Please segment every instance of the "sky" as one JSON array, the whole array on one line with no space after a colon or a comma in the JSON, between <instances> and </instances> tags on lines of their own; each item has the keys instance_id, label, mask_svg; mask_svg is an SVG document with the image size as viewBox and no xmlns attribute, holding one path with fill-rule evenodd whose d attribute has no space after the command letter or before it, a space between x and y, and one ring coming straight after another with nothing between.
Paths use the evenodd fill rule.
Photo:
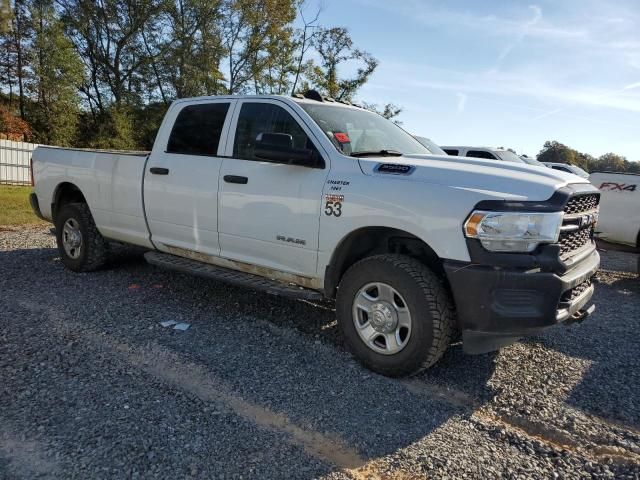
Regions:
<instances>
[{"instance_id":1,"label":"sky","mask_svg":"<svg viewBox=\"0 0 640 480\"><path fill-rule=\"evenodd\" d=\"M348 27L356 47L369 51L381 64L358 94L357 100L383 104L391 102L404 108L399 118L404 128L414 134L428 137L441 145L503 146L534 157L547 140L556 140L597 157L609 151L623 155L630 160L640 160L640 0L542 0L538 1L498 0L322 0L321 25ZM307 10L312 11L315 5L309 0Z\"/></svg>"}]
</instances>

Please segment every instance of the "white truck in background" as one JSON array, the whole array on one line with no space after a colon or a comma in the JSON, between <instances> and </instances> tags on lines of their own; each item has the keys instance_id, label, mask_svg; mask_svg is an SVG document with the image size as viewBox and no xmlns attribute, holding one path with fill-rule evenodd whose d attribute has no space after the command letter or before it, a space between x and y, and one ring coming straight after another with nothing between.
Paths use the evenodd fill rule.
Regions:
<instances>
[{"instance_id":1,"label":"white truck in background","mask_svg":"<svg viewBox=\"0 0 640 480\"><path fill-rule=\"evenodd\" d=\"M347 346L366 367L389 376L412 374L435 363L448 347L453 331L461 331L465 352L476 353L491 351L552 326L584 319L595 307L589 303L594 289L591 280L600 263L593 236L600 194L588 181L561 172L515 163L434 155L401 128L371 111L327 99L310 90L305 96L223 96L177 100L169 108L150 154L39 147L33 154L34 192L30 198L36 214L54 223L62 264L81 273L102 267L108 259L110 240L149 248L144 257L152 264L297 298L336 300L336 316Z\"/></svg>"},{"instance_id":2,"label":"white truck in background","mask_svg":"<svg viewBox=\"0 0 640 480\"><path fill-rule=\"evenodd\" d=\"M596 229L597 237L606 241L630 246L640 251L640 174L609 172L595 172L590 174L589 179L594 186L600 190L601 198L600 214Z\"/></svg>"}]
</instances>

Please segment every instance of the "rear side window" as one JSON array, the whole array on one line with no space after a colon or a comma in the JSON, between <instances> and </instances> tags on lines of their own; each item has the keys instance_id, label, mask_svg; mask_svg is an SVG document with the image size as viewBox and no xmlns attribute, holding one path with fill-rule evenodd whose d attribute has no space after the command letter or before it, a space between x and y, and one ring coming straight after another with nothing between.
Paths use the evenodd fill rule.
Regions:
<instances>
[{"instance_id":1,"label":"rear side window","mask_svg":"<svg viewBox=\"0 0 640 480\"><path fill-rule=\"evenodd\" d=\"M458 156L459 152L459 150L455 149L447 149L445 148L444 150L448 155L453 156Z\"/></svg>"},{"instance_id":2,"label":"rear side window","mask_svg":"<svg viewBox=\"0 0 640 480\"><path fill-rule=\"evenodd\" d=\"M299 149L307 149L316 150L313 144L297 121L285 110L279 106L267 103L244 103L239 114L234 144L233 158L249 160L265 161L256 157L254 153L256 138L260 133L282 133L291 135L293 139L293 147Z\"/></svg>"},{"instance_id":3,"label":"rear side window","mask_svg":"<svg viewBox=\"0 0 640 480\"><path fill-rule=\"evenodd\" d=\"M487 159L491 159L495 160L497 159L492 153L484 151L475 150L471 150L467 152L466 157L480 158Z\"/></svg>"},{"instance_id":4,"label":"rear side window","mask_svg":"<svg viewBox=\"0 0 640 480\"><path fill-rule=\"evenodd\" d=\"M216 156L223 126L230 103L210 103L192 105L183 108L178 115L170 135L167 147L167 153Z\"/></svg>"}]
</instances>

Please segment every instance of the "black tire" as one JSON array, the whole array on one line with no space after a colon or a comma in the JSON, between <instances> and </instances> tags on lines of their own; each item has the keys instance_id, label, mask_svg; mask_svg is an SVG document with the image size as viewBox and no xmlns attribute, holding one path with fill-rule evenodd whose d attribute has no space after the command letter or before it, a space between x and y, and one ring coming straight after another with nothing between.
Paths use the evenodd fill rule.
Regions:
<instances>
[{"instance_id":1,"label":"black tire","mask_svg":"<svg viewBox=\"0 0 640 480\"><path fill-rule=\"evenodd\" d=\"M347 346L359 362L368 368L383 375L394 377L415 374L431 366L440 359L450 344L454 321L454 312L450 296L437 276L427 267L416 259L404 255L386 254L366 258L358 262L348 269L340 282L336 302L336 309L338 322ZM365 343L357 332L353 317L353 302L358 292L370 282L381 282L391 286L403 297L411 314L411 333L405 346L399 352L390 355L376 352Z\"/></svg>"},{"instance_id":2,"label":"black tire","mask_svg":"<svg viewBox=\"0 0 640 480\"><path fill-rule=\"evenodd\" d=\"M96 270L102 267L106 262L108 258L109 246L98 230L96 226L90 211L88 205L84 203L71 203L62 206L56 216L55 220L57 245L61 258L63 264L72 271L79 272L88 272ZM82 244L78 257L74 258L67 253L63 244L63 234L65 223L70 219L75 220L79 226Z\"/></svg>"}]
</instances>

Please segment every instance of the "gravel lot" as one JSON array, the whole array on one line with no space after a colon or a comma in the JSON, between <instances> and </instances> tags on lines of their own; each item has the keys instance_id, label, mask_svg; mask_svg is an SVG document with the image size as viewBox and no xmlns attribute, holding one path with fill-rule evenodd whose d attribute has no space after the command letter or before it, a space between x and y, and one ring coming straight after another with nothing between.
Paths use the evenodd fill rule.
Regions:
<instances>
[{"instance_id":1,"label":"gravel lot","mask_svg":"<svg viewBox=\"0 0 640 480\"><path fill-rule=\"evenodd\" d=\"M0 478L300 478L363 479L448 478L640 478L640 375L638 371L640 323L640 281L635 273L636 255L606 251L596 293L597 312L583 324L558 328L490 355L464 356L456 344L433 369L408 381L384 378L359 367L341 347L332 307L284 299L162 270L146 264L138 251L122 250L110 269L90 274L73 274L62 267L47 227L0 230ZM158 325L165 320L190 322L191 328L183 333Z\"/></svg>"}]
</instances>

